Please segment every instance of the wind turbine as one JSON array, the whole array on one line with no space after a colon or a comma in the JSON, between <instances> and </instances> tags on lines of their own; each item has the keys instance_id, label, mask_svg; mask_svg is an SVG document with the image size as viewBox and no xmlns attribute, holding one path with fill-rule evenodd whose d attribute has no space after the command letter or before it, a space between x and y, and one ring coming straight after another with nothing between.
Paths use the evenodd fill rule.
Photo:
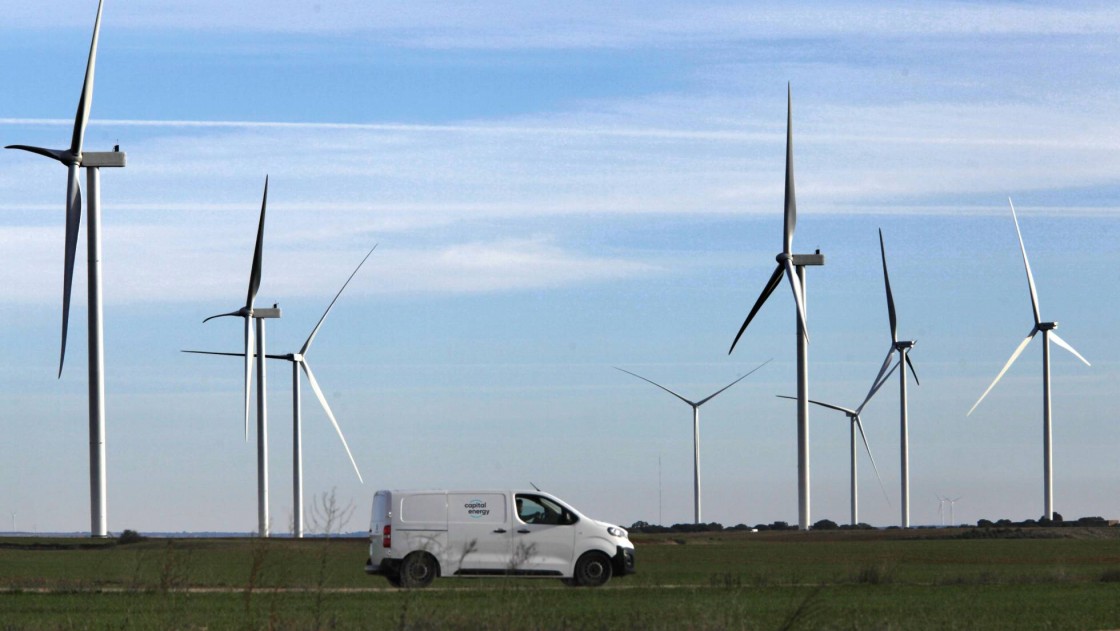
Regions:
<instances>
[{"instance_id":1,"label":"wind turbine","mask_svg":"<svg viewBox=\"0 0 1120 631\"><path fill-rule=\"evenodd\" d=\"M89 410L91 517L91 537L107 537L107 494L106 490L103 326L101 264L100 168L125 167L126 155L117 148L110 152L83 152L83 142L92 103L97 50L103 2L99 1L83 85L77 109L70 148L55 150L26 145L10 145L5 148L23 150L56 160L68 168L66 211L62 319L59 373L61 377L65 356L72 282L81 216L82 197L78 169L85 167L87 177L89 221L87 227L87 254Z\"/></svg>"},{"instance_id":2,"label":"wind turbine","mask_svg":"<svg viewBox=\"0 0 1120 631\"><path fill-rule=\"evenodd\" d=\"M940 519L940 524L943 528L945 526L944 509L944 505L948 500L940 495L936 495L939 502L939 507L938 511Z\"/></svg>"},{"instance_id":3,"label":"wind turbine","mask_svg":"<svg viewBox=\"0 0 1120 631\"><path fill-rule=\"evenodd\" d=\"M868 443L861 419L862 410L871 399L885 380L885 379L877 384L868 394L863 402L855 410L841 406L814 400L808 401L813 404L830 409L842 412L850 419L850 447L851 463L850 467L851 525L855 526L859 524L858 517L857 454L857 443L856 436L857 428L868 455L885 498L888 498ZM795 400L797 398L784 395L776 395L780 398Z\"/></svg>"},{"instance_id":4,"label":"wind turbine","mask_svg":"<svg viewBox=\"0 0 1120 631\"><path fill-rule=\"evenodd\" d=\"M910 349L916 344L916 340L899 340L897 333L897 319L885 254L885 247L881 228L879 234L883 272L891 336L891 345L873 384L873 390L877 390L886 380L889 375L888 368L893 372L894 368L890 368L893 356L896 352L900 355L895 367L900 368L900 443L901 477L901 527L910 528L909 477L908 419L907 390L907 366L913 376L917 385L921 385L909 355Z\"/></svg>"},{"instance_id":5,"label":"wind turbine","mask_svg":"<svg viewBox=\"0 0 1120 631\"><path fill-rule=\"evenodd\" d=\"M792 123L792 105L791 90L787 84L787 129L784 216L784 231L783 250L776 256L777 266L749 314L739 330L729 350L729 355L763 304L779 285L784 273L791 286L797 313L797 351L798 473L799 509L799 529L808 530L810 521L810 483L808 401L808 335L806 323L805 284L805 267L824 265L824 257L818 249L814 254L792 254L792 242L796 221L796 206L793 166Z\"/></svg>"},{"instance_id":6,"label":"wind turbine","mask_svg":"<svg viewBox=\"0 0 1120 631\"><path fill-rule=\"evenodd\" d=\"M313 391L340 439L350 461L360 482L364 481L340 427L307 361L307 355L316 336L327 316L342 293L376 248L376 244L363 259L345 282L327 308L299 351L295 353L272 355L265 355L271 359L280 359L288 361L292 364L293 419L293 511L292 520L294 537L303 538L303 489L302 466L302 428L301 395L299 374L301 367ZM242 357L244 353L235 353L200 351L183 351L190 353Z\"/></svg>"},{"instance_id":7,"label":"wind turbine","mask_svg":"<svg viewBox=\"0 0 1120 631\"><path fill-rule=\"evenodd\" d=\"M998 382L1023 351L1036 334L1042 332L1043 338L1043 432L1044 454L1044 516L1048 519L1053 519L1053 489L1050 372L1050 341L1067 350L1089 367L1090 363L1070 345L1053 331L1058 327L1058 322L1043 322L1040 317L1037 292L1013 204L1009 197L1009 202L1024 262L1033 310L1034 325L1025 339L1021 342L997 376L972 407L966 416L971 414Z\"/></svg>"},{"instance_id":8,"label":"wind turbine","mask_svg":"<svg viewBox=\"0 0 1120 631\"><path fill-rule=\"evenodd\" d=\"M954 508L955 502L959 501L962 498L958 497L950 499L945 497L945 502L949 504L950 518L949 517L951 527L955 527L957 525L955 521L954 512Z\"/></svg>"},{"instance_id":9,"label":"wind turbine","mask_svg":"<svg viewBox=\"0 0 1120 631\"><path fill-rule=\"evenodd\" d=\"M220 317L242 317L245 321L244 333L245 347L244 400L245 436L248 440L249 404L249 395L252 378L252 358L256 356L258 377L257 394L257 454L258 476L258 532L260 537L267 537L269 533L268 484L267 472L268 452L267 425L265 352L265 319L281 317L281 310L275 305L271 308L255 308L255 302L261 280L264 229L266 213L268 188L268 177L266 176L265 184L246 301L245 305L236 311L220 314L206 318L204 322ZM256 320L256 336L259 340L260 352L256 354L252 320Z\"/></svg>"},{"instance_id":10,"label":"wind turbine","mask_svg":"<svg viewBox=\"0 0 1120 631\"><path fill-rule=\"evenodd\" d=\"M702 405L715 397L773 360L768 360L712 394L698 401L692 401L665 387L642 376L624 369L615 367L620 371L631 375L649 383L671 394L687 404L693 409L694 469L694 523L701 524L701 496L700 473L699 428L699 409Z\"/></svg>"}]
</instances>

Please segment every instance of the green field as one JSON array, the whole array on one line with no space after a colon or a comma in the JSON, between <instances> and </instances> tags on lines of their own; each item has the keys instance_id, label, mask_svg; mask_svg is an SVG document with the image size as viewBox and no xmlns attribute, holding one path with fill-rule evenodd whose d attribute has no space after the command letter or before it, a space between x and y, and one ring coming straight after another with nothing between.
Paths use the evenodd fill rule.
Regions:
<instances>
[{"instance_id":1,"label":"green field","mask_svg":"<svg viewBox=\"0 0 1120 631\"><path fill-rule=\"evenodd\" d=\"M1043 530L916 530L635 535L639 573L597 589L568 589L555 580L493 579L439 579L428 590L392 590L383 578L364 575L365 540L157 539L126 545L86 540L0 538L0 629L312 629L316 628L475 629L1120 629L1120 528Z\"/></svg>"}]
</instances>

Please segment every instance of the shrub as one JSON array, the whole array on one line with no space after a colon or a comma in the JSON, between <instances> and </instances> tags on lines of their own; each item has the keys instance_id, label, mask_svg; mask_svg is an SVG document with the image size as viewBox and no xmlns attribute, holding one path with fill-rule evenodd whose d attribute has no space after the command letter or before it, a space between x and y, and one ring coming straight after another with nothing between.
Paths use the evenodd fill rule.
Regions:
<instances>
[{"instance_id":1,"label":"shrub","mask_svg":"<svg viewBox=\"0 0 1120 631\"><path fill-rule=\"evenodd\" d=\"M129 529L124 529L118 538L117 543L121 545L124 545L141 542L147 539L141 535L136 531Z\"/></svg>"}]
</instances>

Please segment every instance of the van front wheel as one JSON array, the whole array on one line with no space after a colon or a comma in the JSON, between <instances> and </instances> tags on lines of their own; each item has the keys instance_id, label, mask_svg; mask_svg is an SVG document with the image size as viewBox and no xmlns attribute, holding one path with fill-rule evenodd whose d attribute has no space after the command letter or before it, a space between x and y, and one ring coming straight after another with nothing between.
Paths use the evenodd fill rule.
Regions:
<instances>
[{"instance_id":1,"label":"van front wheel","mask_svg":"<svg viewBox=\"0 0 1120 631\"><path fill-rule=\"evenodd\" d=\"M612 575L611 559L601 552L592 551L586 553L579 558L575 566L574 582L580 586L587 587L598 587L607 583Z\"/></svg>"},{"instance_id":2,"label":"van front wheel","mask_svg":"<svg viewBox=\"0 0 1120 631\"><path fill-rule=\"evenodd\" d=\"M405 588L423 588L431 584L438 572L438 565L434 557L425 552L413 552L405 557L401 564L399 578L401 586Z\"/></svg>"}]
</instances>

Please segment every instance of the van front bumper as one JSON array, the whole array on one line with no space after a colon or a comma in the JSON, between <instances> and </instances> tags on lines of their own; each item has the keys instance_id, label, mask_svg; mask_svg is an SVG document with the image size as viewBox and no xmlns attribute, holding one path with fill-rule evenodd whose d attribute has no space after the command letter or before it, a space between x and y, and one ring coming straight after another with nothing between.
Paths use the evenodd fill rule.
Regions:
<instances>
[{"instance_id":1,"label":"van front bumper","mask_svg":"<svg viewBox=\"0 0 1120 631\"><path fill-rule=\"evenodd\" d=\"M625 548L618 545L616 553L612 560L613 569L615 575L619 576L636 573L635 558L635 552L633 548Z\"/></svg>"}]
</instances>

